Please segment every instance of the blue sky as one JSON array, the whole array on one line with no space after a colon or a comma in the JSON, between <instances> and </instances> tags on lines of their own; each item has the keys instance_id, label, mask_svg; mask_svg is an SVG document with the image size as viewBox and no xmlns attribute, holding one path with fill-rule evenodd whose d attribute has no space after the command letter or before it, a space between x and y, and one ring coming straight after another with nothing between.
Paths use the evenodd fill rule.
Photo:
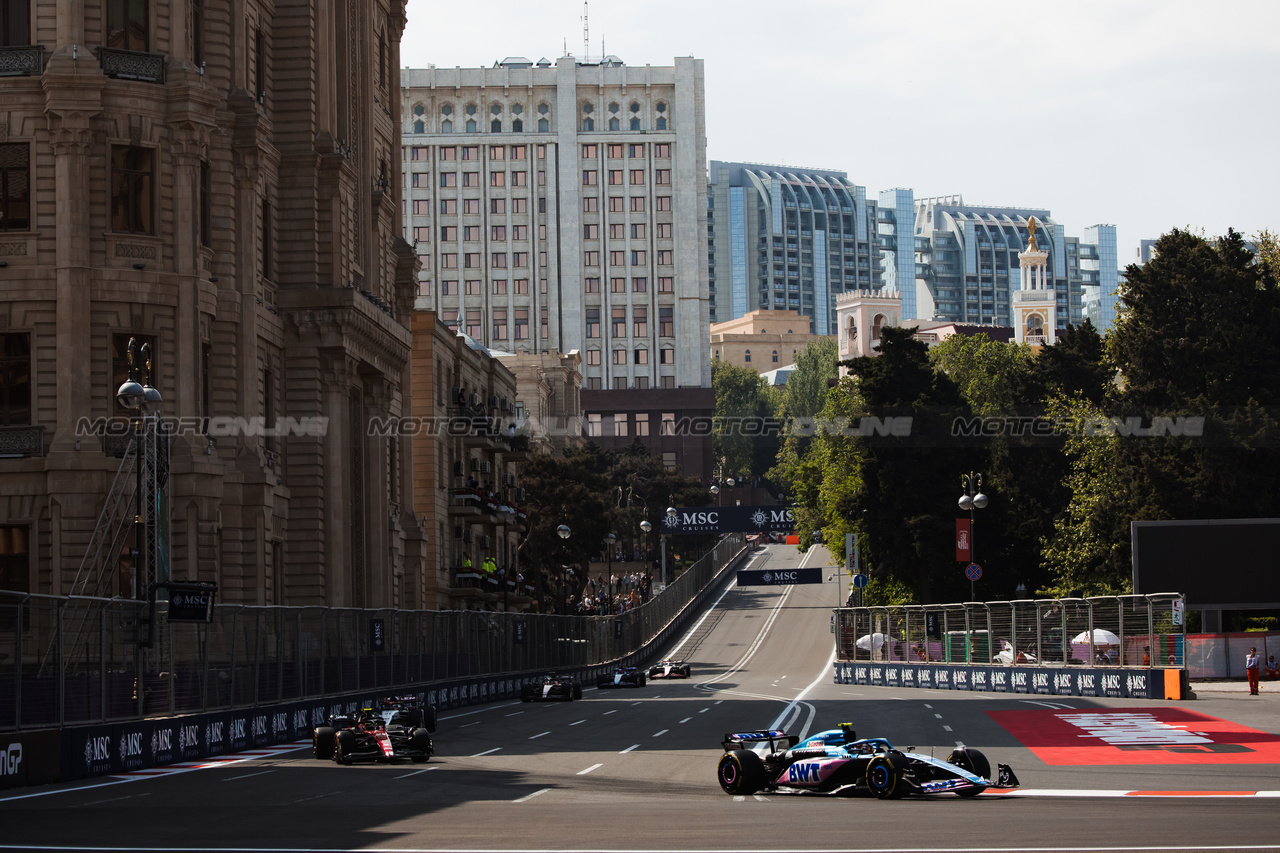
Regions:
<instances>
[{"instance_id":1,"label":"blue sky","mask_svg":"<svg viewBox=\"0 0 1280 853\"><path fill-rule=\"evenodd\" d=\"M1117 225L1122 265L1132 261L1139 239L1188 226L1216 236L1231 226L1248 234L1280 228L1280 1L1221 0L1217 2L1092 0L1045 4L924 0L792 0L784 4L742 0L595 0L590 6L590 58L599 58L601 47L632 65L666 65L677 55L705 60L708 158L840 169L871 192L909 186L917 197L962 193L967 203L1048 208L1071 236L1098 222ZM410 0L401 65L485 67L511 54L534 59L584 54L582 2L490 0L481 6Z\"/></svg>"}]
</instances>

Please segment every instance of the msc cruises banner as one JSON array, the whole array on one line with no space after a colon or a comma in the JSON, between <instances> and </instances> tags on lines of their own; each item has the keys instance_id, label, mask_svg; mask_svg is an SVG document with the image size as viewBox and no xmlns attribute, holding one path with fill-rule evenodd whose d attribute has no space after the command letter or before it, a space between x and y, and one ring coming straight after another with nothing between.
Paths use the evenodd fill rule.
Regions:
<instances>
[{"instance_id":1,"label":"msc cruises banner","mask_svg":"<svg viewBox=\"0 0 1280 853\"><path fill-rule=\"evenodd\" d=\"M790 531L794 529L794 520L790 507L776 506L755 506L697 507L677 508L674 521L663 515L662 533L670 535L701 533L728 533L732 532L761 533Z\"/></svg>"},{"instance_id":2,"label":"msc cruises banner","mask_svg":"<svg viewBox=\"0 0 1280 853\"><path fill-rule=\"evenodd\" d=\"M740 586L755 585L776 585L811 584L822 583L822 568L797 568L795 569L751 570L738 570L736 583Z\"/></svg>"},{"instance_id":3,"label":"msc cruises banner","mask_svg":"<svg viewBox=\"0 0 1280 853\"><path fill-rule=\"evenodd\" d=\"M1108 668L1045 668L1010 666L953 665L922 663L862 662L838 661L834 665L834 683L898 687L913 687L967 691L1143 699L1162 699L1163 676L1161 670Z\"/></svg>"}]
</instances>

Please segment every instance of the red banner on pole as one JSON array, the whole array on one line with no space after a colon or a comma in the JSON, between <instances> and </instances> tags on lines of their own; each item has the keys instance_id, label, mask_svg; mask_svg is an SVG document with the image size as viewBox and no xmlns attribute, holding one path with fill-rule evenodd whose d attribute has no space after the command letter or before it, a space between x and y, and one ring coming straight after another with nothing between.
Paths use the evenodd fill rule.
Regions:
<instances>
[{"instance_id":1,"label":"red banner on pole","mask_svg":"<svg viewBox=\"0 0 1280 853\"><path fill-rule=\"evenodd\" d=\"M967 562L972 559L970 519L956 519L956 561Z\"/></svg>"}]
</instances>

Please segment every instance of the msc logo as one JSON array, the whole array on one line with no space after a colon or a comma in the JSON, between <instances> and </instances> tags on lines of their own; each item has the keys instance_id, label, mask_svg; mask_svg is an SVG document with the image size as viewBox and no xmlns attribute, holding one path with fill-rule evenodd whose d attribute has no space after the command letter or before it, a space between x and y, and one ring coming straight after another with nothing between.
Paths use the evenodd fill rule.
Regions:
<instances>
[{"instance_id":1,"label":"msc logo","mask_svg":"<svg viewBox=\"0 0 1280 853\"><path fill-rule=\"evenodd\" d=\"M682 514L679 523L686 526L693 525L718 524L719 513L715 511L708 512L687 512Z\"/></svg>"},{"instance_id":2,"label":"msc logo","mask_svg":"<svg viewBox=\"0 0 1280 853\"><path fill-rule=\"evenodd\" d=\"M865 683L868 677L868 668L864 666L859 666L854 668L854 678L857 683Z\"/></svg>"},{"instance_id":3,"label":"msc logo","mask_svg":"<svg viewBox=\"0 0 1280 853\"><path fill-rule=\"evenodd\" d=\"M255 738L265 736L268 734L267 716L260 715L253 718L252 727L252 733Z\"/></svg>"},{"instance_id":4,"label":"msc logo","mask_svg":"<svg viewBox=\"0 0 1280 853\"><path fill-rule=\"evenodd\" d=\"M943 686L948 685L949 673L945 670L941 670L937 672L937 677L936 681L938 685Z\"/></svg>"},{"instance_id":5,"label":"msc logo","mask_svg":"<svg viewBox=\"0 0 1280 853\"><path fill-rule=\"evenodd\" d=\"M92 767L94 763L110 761L111 755L110 736L100 736L87 738L85 749L85 762L87 767Z\"/></svg>"},{"instance_id":6,"label":"msc logo","mask_svg":"<svg viewBox=\"0 0 1280 853\"><path fill-rule=\"evenodd\" d=\"M789 783L810 784L820 782L820 769L821 765L817 763L798 763L790 766L787 772L787 778Z\"/></svg>"},{"instance_id":7,"label":"msc logo","mask_svg":"<svg viewBox=\"0 0 1280 853\"><path fill-rule=\"evenodd\" d=\"M1012 679L1012 683L1015 689L1020 688L1027 689L1027 673L1014 673Z\"/></svg>"},{"instance_id":8,"label":"msc logo","mask_svg":"<svg viewBox=\"0 0 1280 853\"><path fill-rule=\"evenodd\" d=\"M919 676L919 684L923 687L928 686L931 682L931 670L925 669L920 671Z\"/></svg>"},{"instance_id":9,"label":"msc logo","mask_svg":"<svg viewBox=\"0 0 1280 853\"><path fill-rule=\"evenodd\" d=\"M2 752L0 752L0 775L16 775L20 766L23 752L21 743L12 743Z\"/></svg>"},{"instance_id":10,"label":"msc logo","mask_svg":"<svg viewBox=\"0 0 1280 853\"><path fill-rule=\"evenodd\" d=\"M139 732L121 734L119 749L119 754L125 759L141 755L143 750L142 739L142 734Z\"/></svg>"},{"instance_id":11,"label":"msc logo","mask_svg":"<svg viewBox=\"0 0 1280 853\"><path fill-rule=\"evenodd\" d=\"M1038 692L1043 689L1043 690L1048 691L1049 687L1049 677L1047 673L1034 673L1032 676L1032 688Z\"/></svg>"},{"instance_id":12,"label":"msc logo","mask_svg":"<svg viewBox=\"0 0 1280 853\"><path fill-rule=\"evenodd\" d=\"M179 748L184 749L191 747L195 747L199 741L198 727L195 725L184 725L179 728Z\"/></svg>"},{"instance_id":13,"label":"msc logo","mask_svg":"<svg viewBox=\"0 0 1280 853\"><path fill-rule=\"evenodd\" d=\"M1055 674L1053 677L1053 687L1056 692L1060 692L1064 690L1069 691L1072 689L1072 674Z\"/></svg>"},{"instance_id":14,"label":"msc logo","mask_svg":"<svg viewBox=\"0 0 1280 853\"><path fill-rule=\"evenodd\" d=\"M272 723L272 731L278 733L282 733L286 731L288 727L288 715L284 712L273 714Z\"/></svg>"},{"instance_id":15,"label":"msc logo","mask_svg":"<svg viewBox=\"0 0 1280 853\"><path fill-rule=\"evenodd\" d=\"M902 680L903 686L914 686L914 671L907 669L909 670L903 670L902 675Z\"/></svg>"},{"instance_id":16,"label":"msc logo","mask_svg":"<svg viewBox=\"0 0 1280 853\"><path fill-rule=\"evenodd\" d=\"M234 740L243 740L246 738L247 720L244 718L239 718L231 721L230 732L230 737Z\"/></svg>"},{"instance_id":17,"label":"msc logo","mask_svg":"<svg viewBox=\"0 0 1280 853\"><path fill-rule=\"evenodd\" d=\"M962 670L955 672L954 676L953 683L957 689L964 689L968 682L968 673Z\"/></svg>"},{"instance_id":18,"label":"msc logo","mask_svg":"<svg viewBox=\"0 0 1280 853\"><path fill-rule=\"evenodd\" d=\"M1082 673L1079 677L1079 685L1081 690L1088 689L1096 689L1096 676L1092 674L1086 674Z\"/></svg>"},{"instance_id":19,"label":"msc logo","mask_svg":"<svg viewBox=\"0 0 1280 853\"><path fill-rule=\"evenodd\" d=\"M222 743L224 739L225 723L221 721L209 723L206 730L206 742L211 746Z\"/></svg>"},{"instance_id":20,"label":"msc logo","mask_svg":"<svg viewBox=\"0 0 1280 853\"><path fill-rule=\"evenodd\" d=\"M986 673L982 671L977 671L973 673L973 684L975 688L981 687L985 688L986 684Z\"/></svg>"},{"instance_id":21,"label":"msc logo","mask_svg":"<svg viewBox=\"0 0 1280 853\"><path fill-rule=\"evenodd\" d=\"M1147 677L1144 675L1129 675L1127 678L1127 686L1130 693L1145 693L1147 690Z\"/></svg>"}]
</instances>

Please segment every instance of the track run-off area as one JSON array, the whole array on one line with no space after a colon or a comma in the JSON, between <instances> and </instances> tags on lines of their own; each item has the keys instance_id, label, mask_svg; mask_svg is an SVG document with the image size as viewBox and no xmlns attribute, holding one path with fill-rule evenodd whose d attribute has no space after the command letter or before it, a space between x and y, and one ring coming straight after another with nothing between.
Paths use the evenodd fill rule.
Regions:
<instances>
[{"instance_id":1,"label":"track run-off area","mask_svg":"<svg viewBox=\"0 0 1280 853\"><path fill-rule=\"evenodd\" d=\"M840 598L834 579L822 584L785 587L722 587L663 655L688 661L694 669L690 680L652 680L644 687L600 691L587 683L582 701L526 704L508 701L441 713L431 762L345 766L312 759L309 742L286 744L211 760L71 783L7 791L0 799L0 850L358 850L657 851L1280 850L1280 696L1224 693L1182 702L978 693L834 684L830 614ZM1016 770L1022 788L961 799L950 794L885 801L862 795L840 797L771 793L732 798L719 789L714 772L725 732L777 727L802 737L844 722L854 723L860 736L884 737L901 748L944 756L957 745L973 747ZM751 568L823 567L824 578L836 571L826 550L773 545L753 554Z\"/></svg>"}]
</instances>

